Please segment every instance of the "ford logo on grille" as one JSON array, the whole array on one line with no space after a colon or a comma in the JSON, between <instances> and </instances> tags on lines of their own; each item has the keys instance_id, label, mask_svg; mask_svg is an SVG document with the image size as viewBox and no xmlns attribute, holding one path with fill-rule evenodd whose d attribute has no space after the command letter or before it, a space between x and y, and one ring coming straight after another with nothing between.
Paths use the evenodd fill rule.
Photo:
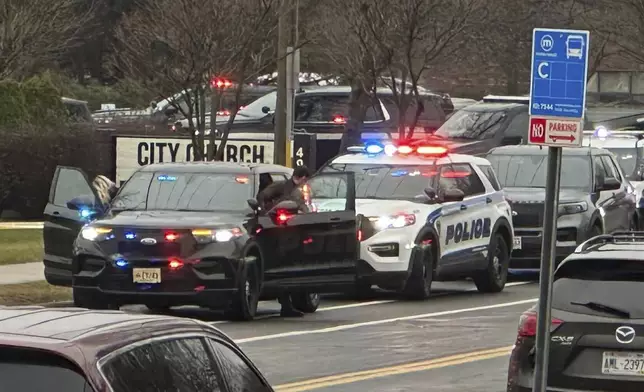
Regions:
<instances>
[{"instance_id":1,"label":"ford logo on grille","mask_svg":"<svg viewBox=\"0 0 644 392\"><path fill-rule=\"evenodd\" d=\"M144 238L139 242L144 245L153 245L157 243L157 240L153 238Z\"/></svg>"}]
</instances>

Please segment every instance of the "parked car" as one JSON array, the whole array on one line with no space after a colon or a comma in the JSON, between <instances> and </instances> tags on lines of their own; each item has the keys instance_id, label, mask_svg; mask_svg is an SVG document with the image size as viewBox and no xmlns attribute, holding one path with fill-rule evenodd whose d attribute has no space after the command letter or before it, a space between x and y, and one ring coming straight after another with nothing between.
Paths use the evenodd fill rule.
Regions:
<instances>
[{"instance_id":1,"label":"parked car","mask_svg":"<svg viewBox=\"0 0 644 392\"><path fill-rule=\"evenodd\" d=\"M84 392L197 391L238 391L269 392L273 389L252 362L230 338L211 325L194 319L126 313L115 311L90 311L78 308L49 308L33 307L0 307L0 390L8 392Z\"/></svg>"}]
</instances>

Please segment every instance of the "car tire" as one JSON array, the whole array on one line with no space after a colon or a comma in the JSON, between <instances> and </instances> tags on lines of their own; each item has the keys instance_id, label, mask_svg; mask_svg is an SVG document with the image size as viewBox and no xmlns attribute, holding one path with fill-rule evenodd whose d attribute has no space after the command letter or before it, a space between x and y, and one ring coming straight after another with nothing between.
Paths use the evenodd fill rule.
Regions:
<instances>
[{"instance_id":1,"label":"car tire","mask_svg":"<svg viewBox=\"0 0 644 392\"><path fill-rule=\"evenodd\" d=\"M487 268L479 272L472 277L478 291L485 293L497 293L503 291L507 281L510 256L509 248L502 235L497 233L493 236L489 246Z\"/></svg>"},{"instance_id":2,"label":"car tire","mask_svg":"<svg viewBox=\"0 0 644 392\"><path fill-rule=\"evenodd\" d=\"M410 275L403 290L403 293L408 299L420 301L428 299L431 293L431 287L433 279L433 256L430 247L426 247L422 250L423 254L422 257L414 257L412 254L412 261L413 263Z\"/></svg>"},{"instance_id":3,"label":"car tire","mask_svg":"<svg viewBox=\"0 0 644 392\"><path fill-rule=\"evenodd\" d=\"M243 321L250 321L255 318L259 301L260 291L259 273L256 261L254 262L245 262L241 270L239 277L239 281L236 294L234 296L229 314L234 320Z\"/></svg>"},{"instance_id":4,"label":"car tire","mask_svg":"<svg viewBox=\"0 0 644 392\"><path fill-rule=\"evenodd\" d=\"M314 313L318 309L320 302L320 295L317 293L313 293L300 292L291 294L292 303L294 308L304 313Z\"/></svg>"},{"instance_id":5,"label":"car tire","mask_svg":"<svg viewBox=\"0 0 644 392\"><path fill-rule=\"evenodd\" d=\"M99 300L95 297L90 295L84 294L79 293L75 288L72 288L72 296L73 302L75 307L84 308L92 310L106 310L112 308L110 304Z\"/></svg>"},{"instance_id":6,"label":"car tire","mask_svg":"<svg viewBox=\"0 0 644 392\"><path fill-rule=\"evenodd\" d=\"M372 285L370 281L366 280L360 280L356 282L353 293L356 299L367 299L373 296L373 292Z\"/></svg>"}]
</instances>

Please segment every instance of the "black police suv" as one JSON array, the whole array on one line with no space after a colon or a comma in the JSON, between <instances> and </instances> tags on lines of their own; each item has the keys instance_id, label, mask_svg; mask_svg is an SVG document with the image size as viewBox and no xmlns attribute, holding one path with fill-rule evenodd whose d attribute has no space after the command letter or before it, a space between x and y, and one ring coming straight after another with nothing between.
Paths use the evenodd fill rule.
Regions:
<instances>
[{"instance_id":1,"label":"black police suv","mask_svg":"<svg viewBox=\"0 0 644 392\"><path fill-rule=\"evenodd\" d=\"M624 392L641 391L644 376L644 304L641 299L644 292L644 265L639 257L632 257L644 251L644 232L624 232L592 237L561 263L555 273L553 289L548 375L548 391L603 391ZM535 349L537 310L536 304L520 316L517 338L509 362L507 392L532 392L535 367Z\"/></svg>"},{"instance_id":2,"label":"black police suv","mask_svg":"<svg viewBox=\"0 0 644 392\"><path fill-rule=\"evenodd\" d=\"M236 318L248 320L254 317L259 299L273 299L285 291L292 293L294 307L305 312L315 312L319 302L318 292L355 286L355 264L357 248L354 187L349 185L339 199L345 199L344 207L331 212L298 213L298 206L292 201L281 202L270 211L260 211L255 196L269 182L288 179L292 169L276 165L193 162L146 165L133 174L107 206L103 206L81 170L69 167L58 167L52 184L50 198L44 214L45 276L50 284L72 286L75 305L89 308L111 308L126 304L144 304L153 309L192 304L215 309L227 310ZM346 184L353 184L353 174L321 174L310 179L309 185L319 190L341 178Z\"/></svg>"},{"instance_id":3,"label":"black police suv","mask_svg":"<svg viewBox=\"0 0 644 392\"><path fill-rule=\"evenodd\" d=\"M560 189L557 225L556 259L560 261L574 251L578 244L593 236L618 230L630 230L638 227L634 191L611 153L605 149L583 147L581 148L564 148L561 167ZM510 265L511 269L538 269L540 264L545 195L547 156L547 149L539 146L522 145L499 147L491 150L486 157L490 162L512 206L515 244Z\"/></svg>"},{"instance_id":4,"label":"black police suv","mask_svg":"<svg viewBox=\"0 0 644 392\"><path fill-rule=\"evenodd\" d=\"M454 113L434 134L434 139L449 147L451 152L474 155L483 155L493 148L501 146L526 144L529 127L529 97L511 96L486 96L482 101L462 108ZM592 129L592 123L587 120L583 122L585 128Z\"/></svg>"}]
</instances>

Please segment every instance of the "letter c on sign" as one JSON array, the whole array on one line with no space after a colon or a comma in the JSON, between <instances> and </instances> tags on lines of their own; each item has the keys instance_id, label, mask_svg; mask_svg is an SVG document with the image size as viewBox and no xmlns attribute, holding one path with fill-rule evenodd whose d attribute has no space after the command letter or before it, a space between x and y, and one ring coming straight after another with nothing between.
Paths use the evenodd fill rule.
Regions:
<instances>
[{"instance_id":1,"label":"letter c on sign","mask_svg":"<svg viewBox=\"0 0 644 392\"><path fill-rule=\"evenodd\" d=\"M543 62L539 64L538 68L538 72L539 76L543 79L547 79L549 76L549 74L544 72L543 69L544 68L549 67L549 63L545 62Z\"/></svg>"}]
</instances>

